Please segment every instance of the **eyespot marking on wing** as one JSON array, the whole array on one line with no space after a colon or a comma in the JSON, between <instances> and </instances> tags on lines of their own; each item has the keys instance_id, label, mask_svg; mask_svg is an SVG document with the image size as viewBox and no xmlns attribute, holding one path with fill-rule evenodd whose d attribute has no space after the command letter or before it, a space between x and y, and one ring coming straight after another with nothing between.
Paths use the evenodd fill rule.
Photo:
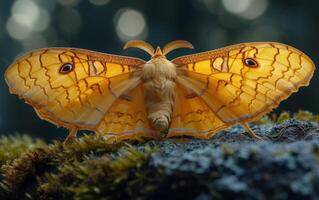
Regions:
<instances>
[{"instance_id":1,"label":"eyespot marking on wing","mask_svg":"<svg viewBox=\"0 0 319 200\"><path fill-rule=\"evenodd\" d=\"M257 61L255 59L251 58L247 58L243 59L243 64L248 67L253 68L257 68L259 65Z\"/></svg>"},{"instance_id":2,"label":"eyespot marking on wing","mask_svg":"<svg viewBox=\"0 0 319 200\"><path fill-rule=\"evenodd\" d=\"M73 64L69 63L65 63L60 67L59 72L62 74L67 74L74 70Z\"/></svg>"}]
</instances>

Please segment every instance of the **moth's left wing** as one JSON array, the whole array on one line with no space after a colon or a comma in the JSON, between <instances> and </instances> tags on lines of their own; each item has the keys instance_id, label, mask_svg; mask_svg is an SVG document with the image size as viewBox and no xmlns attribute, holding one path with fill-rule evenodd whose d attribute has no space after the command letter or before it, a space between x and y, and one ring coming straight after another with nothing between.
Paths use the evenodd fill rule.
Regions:
<instances>
[{"instance_id":1,"label":"moth's left wing","mask_svg":"<svg viewBox=\"0 0 319 200\"><path fill-rule=\"evenodd\" d=\"M121 98L117 99L106 113L105 117L103 119L97 127L96 131L101 134L111 139L118 140L131 139L133 138L138 139L142 137L153 138L158 138L160 134L152 129L147 118L147 115L144 104L144 93L142 84L139 85Z\"/></svg>"},{"instance_id":2,"label":"moth's left wing","mask_svg":"<svg viewBox=\"0 0 319 200\"><path fill-rule=\"evenodd\" d=\"M59 126L63 126L70 129L74 128L88 130L95 130L98 125L114 102L120 97L122 93L128 92L140 83L140 78L135 74L140 72L139 67L146 62L137 58L100 53L82 49L70 48L48 48L33 51L19 58L6 70L5 79L11 92L17 95L31 105L36 111L40 118L47 120Z\"/></svg>"},{"instance_id":3,"label":"moth's left wing","mask_svg":"<svg viewBox=\"0 0 319 200\"><path fill-rule=\"evenodd\" d=\"M178 74L177 83L191 91L194 98L200 97L211 110L221 121L229 126L238 123L243 123L253 121L257 119L274 108L278 106L281 101L289 97L291 93L295 92L302 86L308 85L315 68L313 63L310 58L298 50L290 46L278 43L264 42L258 43L246 43L227 47L202 53L185 56L177 58L172 61L177 67Z\"/></svg>"}]
</instances>

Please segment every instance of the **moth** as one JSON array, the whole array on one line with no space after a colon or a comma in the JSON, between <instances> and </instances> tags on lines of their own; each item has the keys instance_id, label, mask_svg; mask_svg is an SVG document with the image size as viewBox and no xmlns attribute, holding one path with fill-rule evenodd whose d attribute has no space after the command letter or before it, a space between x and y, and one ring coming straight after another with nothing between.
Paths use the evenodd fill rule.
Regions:
<instances>
[{"instance_id":1,"label":"moth","mask_svg":"<svg viewBox=\"0 0 319 200\"><path fill-rule=\"evenodd\" d=\"M21 57L11 64L4 74L11 93L16 94L34 108L39 117L56 125L65 127L70 131L65 143L71 143L79 130L88 130L93 131L100 135L113 138L117 140L147 138L158 138L180 136L191 136L195 138L208 139L219 131L237 124L241 125L246 129L249 136L258 139L262 139L252 131L247 123L254 121L278 106L281 101L287 98L302 86L307 86L313 74L315 67L311 59L300 51L288 45L271 42L259 42L238 44L215 50L179 57L169 61L166 57L169 52L179 48L194 48L191 43L181 40L174 41L165 45L162 51L159 46L155 49L148 43L137 40L126 42L124 49L135 47L144 50L152 57L149 61L131 57L107 54L76 48L49 48L36 50Z\"/></svg>"}]
</instances>

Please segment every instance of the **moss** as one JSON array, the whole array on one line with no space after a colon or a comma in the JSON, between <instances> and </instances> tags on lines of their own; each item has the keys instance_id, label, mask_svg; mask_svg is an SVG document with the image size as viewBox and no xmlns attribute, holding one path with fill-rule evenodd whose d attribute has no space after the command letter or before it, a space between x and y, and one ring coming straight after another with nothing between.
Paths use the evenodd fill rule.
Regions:
<instances>
[{"instance_id":1,"label":"moss","mask_svg":"<svg viewBox=\"0 0 319 200\"><path fill-rule=\"evenodd\" d=\"M60 198L79 197L83 198L98 195L100 187L107 189L103 192L110 193L117 188L116 185L121 183L127 178L130 168L140 168L153 150L147 146L139 150L126 143L109 144L102 139L94 136L83 136L71 145L66 146L61 142L54 142L54 144L36 148L25 152L19 158L8 164L2 166L2 171L5 178L5 193L11 194L16 199L29 197L45 199L50 198Z\"/></svg>"},{"instance_id":2,"label":"moss","mask_svg":"<svg viewBox=\"0 0 319 200\"><path fill-rule=\"evenodd\" d=\"M82 161L78 160L65 163L57 168L57 172L47 173L43 178L38 180L42 183L38 189L38 191L43 197L48 198L48 197L57 198L57 194L62 195L58 198L92 199L108 196L115 198L123 198L129 195L125 195L118 189L123 187L132 172L138 170L143 166L152 150L147 148L141 151L129 146L120 149L119 155L114 158L109 154L94 158L90 156L85 157ZM129 186L127 190L131 189ZM67 180L73 180L71 182ZM131 193L128 190L127 193Z\"/></svg>"},{"instance_id":3,"label":"moss","mask_svg":"<svg viewBox=\"0 0 319 200\"><path fill-rule=\"evenodd\" d=\"M282 112L278 114L274 113L269 114L262 117L258 120L254 122L252 123L254 124L259 125L274 124L272 123L279 124L280 124L284 122L289 119L293 118L299 120L305 121L309 121L319 123L319 114L314 114L308 111L303 110L299 110L299 111L295 113L292 115L290 112L286 111Z\"/></svg>"},{"instance_id":4,"label":"moss","mask_svg":"<svg viewBox=\"0 0 319 200\"><path fill-rule=\"evenodd\" d=\"M0 166L1 166L6 163L10 163L13 160L17 158L24 152L29 149L40 147L45 145L44 141L39 139L34 140L30 137L26 135L17 135L13 136L4 136L0 137Z\"/></svg>"},{"instance_id":5,"label":"moss","mask_svg":"<svg viewBox=\"0 0 319 200\"><path fill-rule=\"evenodd\" d=\"M252 126L256 133L267 136L268 140L261 142L255 142L243 134L244 130L238 126L221 132L210 140L180 139L169 139L161 141L130 142L110 143L94 135L86 135L76 140L73 144L66 146L60 141L56 141L51 144L45 144L40 140L35 141L25 136L4 137L0 138L0 163L2 161L0 187L0 199L182 199L239 198L252 199L256 198L267 199L279 199L291 197L300 199L312 197L319 194L319 189L314 185L319 183L318 155L319 143L318 123L318 116L306 111L300 111L292 115L287 112L278 115L272 114L262 118Z\"/></svg>"},{"instance_id":6,"label":"moss","mask_svg":"<svg viewBox=\"0 0 319 200\"><path fill-rule=\"evenodd\" d=\"M294 114L293 117L294 118L298 120L309 121L315 122L319 123L319 114L314 114L308 111L300 110L300 111Z\"/></svg>"},{"instance_id":7,"label":"moss","mask_svg":"<svg viewBox=\"0 0 319 200\"><path fill-rule=\"evenodd\" d=\"M36 148L45 146L45 142L43 140L39 139L34 140L30 137L26 135L16 135L12 136L1 136L0 139L0 166L2 169L3 165L8 165L12 164L14 160L20 157L25 151ZM8 194L9 189L5 180L4 179L3 173L1 173L0 176L0 197L9 195Z\"/></svg>"}]
</instances>

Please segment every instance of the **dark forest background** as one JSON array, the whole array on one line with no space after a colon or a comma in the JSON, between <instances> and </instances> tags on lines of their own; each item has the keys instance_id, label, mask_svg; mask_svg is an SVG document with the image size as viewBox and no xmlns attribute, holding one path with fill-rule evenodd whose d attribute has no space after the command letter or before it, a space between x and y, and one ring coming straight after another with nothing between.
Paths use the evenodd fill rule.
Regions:
<instances>
[{"instance_id":1,"label":"dark forest background","mask_svg":"<svg viewBox=\"0 0 319 200\"><path fill-rule=\"evenodd\" d=\"M310 56L317 65L319 49L319 14L318 10L319 2L314 0L174 0L45 0L0 0L0 134L26 133L49 140L56 138L64 138L67 134L66 130L39 119L32 107L26 104L16 96L10 94L3 78L4 71L15 58L25 52L42 47L65 46L83 48L98 51L123 55L137 56L148 60L147 54L134 50L123 51L122 47L125 42L132 39L140 39L145 40L156 46L162 46L166 43L178 39L188 40L195 46L195 50L180 50L169 55L170 58L185 54L209 50L236 43L254 41L276 41L291 45L301 50ZM318 76L316 71L310 86L301 90L282 103L276 111L287 110L292 112L302 109L310 110L315 113L319 113L319 99Z\"/></svg>"}]
</instances>

